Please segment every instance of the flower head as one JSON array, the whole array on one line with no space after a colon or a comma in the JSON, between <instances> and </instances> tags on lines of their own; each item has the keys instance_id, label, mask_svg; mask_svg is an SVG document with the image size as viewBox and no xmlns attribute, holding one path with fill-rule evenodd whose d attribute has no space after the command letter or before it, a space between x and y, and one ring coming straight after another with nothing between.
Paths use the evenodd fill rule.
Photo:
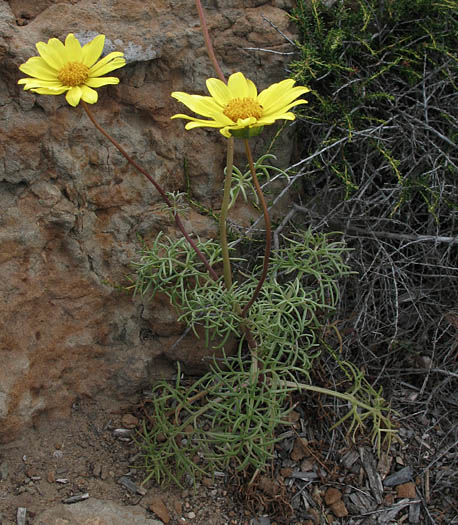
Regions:
<instances>
[{"instance_id":1,"label":"flower head","mask_svg":"<svg viewBox=\"0 0 458 525\"><path fill-rule=\"evenodd\" d=\"M301 95L310 91L307 87L298 86L294 87L295 81L291 79L287 79L272 85L258 94L255 84L239 72L233 74L229 77L227 85L218 79L212 78L208 79L206 83L210 96L191 95L183 92L173 92L171 96L184 104L195 113L206 117L206 120L182 114L176 114L170 118L183 118L189 120L185 127L189 130L197 127L205 127L220 128L220 132L226 137L234 136L249 136L242 133L255 131L266 125L272 124L278 119L295 120L295 115L289 110L295 106L307 103L304 99L295 100Z\"/></svg>"},{"instance_id":2,"label":"flower head","mask_svg":"<svg viewBox=\"0 0 458 525\"><path fill-rule=\"evenodd\" d=\"M104 48L105 35L99 35L82 47L76 37L71 33L66 37L65 44L55 38L51 38L48 43L38 42L36 46L40 56L31 57L18 68L24 73L30 75L30 77L20 79L17 84L24 84L24 89L40 94L55 95L66 93L66 101L73 106L77 106L81 99L89 104L97 103L98 95L94 89L108 84L119 84L119 79L115 77L102 77L102 75L124 66L125 62L122 52L112 52L97 62Z\"/></svg>"}]
</instances>

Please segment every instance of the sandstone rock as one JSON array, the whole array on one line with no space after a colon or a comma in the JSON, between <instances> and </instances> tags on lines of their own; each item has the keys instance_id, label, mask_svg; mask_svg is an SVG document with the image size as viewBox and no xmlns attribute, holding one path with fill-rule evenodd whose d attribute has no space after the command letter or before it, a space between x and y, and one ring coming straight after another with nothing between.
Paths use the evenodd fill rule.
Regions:
<instances>
[{"instance_id":1,"label":"sandstone rock","mask_svg":"<svg viewBox=\"0 0 458 525\"><path fill-rule=\"evenodd\" d=\"M154 496L151 501L149 506L150 510L162 520L165 524L169 523L171 518L168 510L165 504L162 499L158 496Z\"/></svg>"},{"instance_id":2,"label":"sandstone rock","mask_svg":"<svg viewBox=\"0 0 458 525\"><path fill-rule=\"evenodd\" d=\"M325 494L325 501L327 505L331 505L342 498L342 493L337 489L333 487L329 487L331 488L328 488Z\"/></svg>"},{"instance_id":3,"label":"sandstone rock","mask_svg":"<svg viewBox=\"0 0 458 525\"><path fill-rule=\"evenodd\" d=\"M17 67L36 53L35 43L74 32L83 42L100 33L106 34L106 52L116 49L125 52L129 65L115 72L122 82L99 90L99 102L92 108L96 117L154 177L167 191L186 190L189 175L192 197L217 210L220 205L225 142L218 132L203 130L185 132L183 121L170 121L170 116L183 109L169 95L174 89L204 94L205 78L214 75L204 47L194 3L186 0L127 0L122 2L82 0L12 0L0 3L0 58L3 64L0 85L0 273L0 443L11 440L43 414L65 417L76 397L88 396L114 403L125 400L158 378L173 374L176 360L184 362L188 371L203 370L209 351L190 334L174 347L184 329L163 297L150 304L147 299L133 298L112 285L122 284L139 247L138 234L148 242L162 229L174 235L176 229L159 202L158 195L146 179L139 175L91 124L81 107L70 108L63 98L25 93L16 81L22 76ZM262 88L284 78L284 55L253 50L249 47L291 52L291 46L273 26L295 39L285 9L292 1L216 1L208 10L208 20L216 51L226 74L241 70ZM217 227L210 219L191 210L185 226L205 238L216 235ZM286 167L292 149L286 135L276 150ZM274 126L255 144L259 153L275 131Z\"/></svg>"},{"instance_id":4,"label":"sandstone rock","mask_svg":"<svg viewBox=\"0 0 458 525\"><path fill-rule=\"evenodd\" d=\"M346 516L348 516L348 511L343 501L341 500L337 500L336 502L332 503L329 507L333 514L338 518L342 518Z\"/></svg>"},{"instance_id":5,"label":"sandstone rock","mask_svg":"<svg viewBox=\"0 0 458 525\"><path fill-rule=\"evenodd\" d=\"M164 525L161 521L148 518L145 511L141 507L135 506L123 506L110 501L101 500L90 498L88 500L70 505L66 505L60 504L38 515L33 522L33 525L124 525Z\"/></svg>"},{"instance_id":6,"label":"sandstone rock","mask_svg":"<svg viewBox=\"0 0 458 525\"><path fill-rule=\"evenodd\" d=\"M401 499L405 498L414 499L416 498L416 487L414 482L409 482L396 486L396 492L397 498Z\"/></svg>"}]
</instances>

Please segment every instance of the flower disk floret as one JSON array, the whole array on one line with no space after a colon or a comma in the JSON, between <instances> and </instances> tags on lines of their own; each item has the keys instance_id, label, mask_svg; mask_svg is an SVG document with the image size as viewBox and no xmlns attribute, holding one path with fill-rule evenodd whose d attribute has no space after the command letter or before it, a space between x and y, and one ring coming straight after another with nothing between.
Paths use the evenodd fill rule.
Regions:
<instances>
[{"instance_id":1,"label":"flower disk floret","mask_svg":"<svg viewBox=\"0 0 458 525\"><path fill-rule=\"evenodd\" d=\"M307 103L306 99L298 99L298 97L310 91L308 87L294 86L295 82L293 79L287 79L272 85L258 94L255 84L240 72L230 75L227 84L216 78L207 79L206 86L211 96L192 95L182 92L173 92L171 96L187 106L191 111L206 118L198 118L183 114L177 114L171 117L172 119L179 118L189 120L185 127L188 130L199 127L219 128L221 133L228 138L232 135L238 135L239 130L254 130L273 123L279 119L294 120L296 116L289 110L298 105Z\"/></svg>"},{"instance_id":2,"label":"flower disk floret","mask_svg":"<svg viewBox=\"0 0 458 525\"><path fill-rule=\"evenodd\" d=\"M51 38L48 43L38 42L36 46L40 56L32 57L18 68L24 73L30 75L30 77L19 79L18 84L24 84L24 89L40 94L51 95L59 95L65 93L67 102L73 106L77 106L81 100L90 104L97 103L98 95L94 88L110 84L118 84L120 80L116 77L102 77L107 73L124 66L125 62L123 52L112 52L98 61L103 51L105 39L105 35L99 35L83 46L71 32L65 39L65 44L56 38Z\"/></svg>"}]
</instances>

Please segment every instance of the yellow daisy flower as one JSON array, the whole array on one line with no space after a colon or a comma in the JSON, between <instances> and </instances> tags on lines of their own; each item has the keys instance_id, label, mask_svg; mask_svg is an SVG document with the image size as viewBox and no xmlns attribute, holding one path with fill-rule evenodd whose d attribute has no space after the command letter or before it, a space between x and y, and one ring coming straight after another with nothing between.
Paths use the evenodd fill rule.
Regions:
<instances>
[{"instance_id":1,"label":"yellow daisy flower","mask_svg":"<svg viewBox=\"0 0 458 525\"><path fill-rule=\"evenodd\" d=\"M73 106L77 106L81 100L91 104L97 103L98 95L94 89L108 84L119 84L119 79L115 77L101 77L105 74L126 65L122 52L112 52L97 62L104 49L105 35L99 35L82 47L80 43L74 35L70 33L66 38L65 44L55 38L50 39L47 44L39 41L36 46L40 56L31 57L18 68L24 73L31 77L19 79L18 84L24 84L24 89L40 94L51 95L59 95L65 93L67 102Z\"/></svg>"},{"instance_id":2,"label":"yellow daisy flower","mask_svg":"<svg viewBox=\"0 0 458 525\"><path fill-rule=\"evenodd\" d=\"M181 118L189 120L185 127L187 130L199 127L206 127L219 128L222 135L228 138L232 135L246 138L258 134L264 125L272 124L278 119L295 120L295 115L289 110L295 106L307 103L304 99L295 100L301 95L310 91L307 87L298 86L294 87L295 81L291 79L287 79L272 85L258 94L255 84L244 76L240 71L229 76L227 85L219 79L211 78L206 81L207 89L211 96L192 95L182 92L174 92L170 95L184 104L194 112L208 118L202 119L178 113L170 118Z\"/></svg>"}]
</instances>

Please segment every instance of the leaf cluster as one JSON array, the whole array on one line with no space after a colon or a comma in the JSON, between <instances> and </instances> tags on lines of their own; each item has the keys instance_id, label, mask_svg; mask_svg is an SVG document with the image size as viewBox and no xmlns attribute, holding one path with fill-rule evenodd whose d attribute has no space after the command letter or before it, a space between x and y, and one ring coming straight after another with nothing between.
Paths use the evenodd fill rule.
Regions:
<instances>
[{"instance_id":1,"label":"leaf cluster","mask_svg":"<svg viewBox=\"0 0 458 525\"><path fill-rule=\"evenodd\" d=\"M431 214L439 221L440 205L455 208L458 204L457 194L446 182L453 184L457 166L456 145L458 123L456 109L458 61L455 54L458 44L458 17L455 3L447 0L344 0L335 2L330 8L321 0L299 0L292 16L302 33L302 40L298 43L299 57L290 67L298 81L312 88L314 97L303 112L302 118L306 125L303 147L306 155L323 148L329 148L315 164L319 171L343 182L347 198L362 187L368 176L373 176L372 192L383 186L396 188L396 201L390 203L392 214L402 215L404 203L416 199L423 204L422 209L426 217ZM438 184L437 177L443 178L444 184Z\"/></svg>"},{"instance_id":2,"label":"leaf cluster","mask_svg":"<svg viewBox=\"0 0 458 525\"><path fill-rule=\"evenodd\" d=\"M287 399L291 392L302 389L317 390L308 382L308 373L322 350L326 320L335 307L339 298L338 280L350 272L344 261L346 246L331 235L315 234L308 230L283 239L280 248L274 254L268 277L257 300L250 311L249 319L241 319L238 307L250 298L261 270L261 265L251 266L242 256L238 259L240 271L231 290L224 289L222 280L214 281L207 278L189 246L181 240L160 235L151 248L143 248L137 266L136 292L150 297L158 292L165 293L184 321L198 334L197 327L203 327L207 344L217 346L232 333L241 339L236 352L214 361L209 372L193 383L187 384L179 371L174 385L164 380L154 387L140 445L144 451L142 467L157 482L174 482L180 485L201 476L212 476L215 472L230 467L237 470L264 471L274 452L275 432L279 425L287 424ZM366 388L367 399L362 394L362 378L360 373L353 392L348 394L319 389L322 394L336 395L350 404L354 430L363 428L366 417L372 417L375 424L374 439L380 439L381 427L389 425L385 407L370 405L371 401L379 398ZM219 245L210 240L198 244L214 264L219 264L221 255ZM250 353L244 343L244 322L258 343L255 354Z\"/></svg>"}]
</instances>

